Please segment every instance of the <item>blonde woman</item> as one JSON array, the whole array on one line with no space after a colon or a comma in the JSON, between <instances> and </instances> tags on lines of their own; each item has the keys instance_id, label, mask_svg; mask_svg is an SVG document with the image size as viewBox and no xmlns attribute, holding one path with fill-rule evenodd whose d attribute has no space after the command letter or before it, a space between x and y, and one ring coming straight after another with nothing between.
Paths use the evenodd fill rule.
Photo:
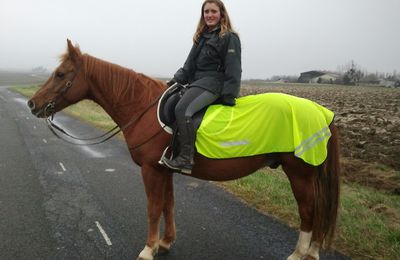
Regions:
<instances>
[{"instance_id":1,"label":"blonde woman","mask_svg":"<svg viewBox=\"0 0 400 260\"><path fill-rule=\"evenodd\" d=\"M231 106L235 105L235 100L239 93L241 78L241 43L238 35L232 28L230 20L226 9L222 1L218 0L207 0L202 4L200 20L193 38L194 43L183 67L175 73L173 79L167 84L171 85L176 82L182 84L188 84L188 89L178 103L175 109L176 122L178 134L177 136L180 147L180 153L171 160L164 157L160 159L166 166L174 170L190 174L193 165L194 147L196 132L192 120L192 116L203 108L213 103L220 103Z\"/></svg>"}]
</instances>

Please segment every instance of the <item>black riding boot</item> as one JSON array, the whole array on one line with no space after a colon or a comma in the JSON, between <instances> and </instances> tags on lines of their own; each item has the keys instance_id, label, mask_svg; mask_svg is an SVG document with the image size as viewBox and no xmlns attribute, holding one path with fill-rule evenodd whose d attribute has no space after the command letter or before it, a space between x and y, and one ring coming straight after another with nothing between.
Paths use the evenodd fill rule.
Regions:
<instances>
[{"instance_id":1,"label":"black riding boot","mask_svg":"<svg viewBox=\"0 0 400 260\"><path fill-rule=\"evenodd\" d=\"M180 151L178 155L172 159L168 159L164 157L160 160L169 168L173 169L186 174L191 174L192 167L194 163L193 161L195 140L195 131L193 122L191 118L187 118L184 122L178 124L178 142L180 146Z\"/></svg>"}]
</instances>

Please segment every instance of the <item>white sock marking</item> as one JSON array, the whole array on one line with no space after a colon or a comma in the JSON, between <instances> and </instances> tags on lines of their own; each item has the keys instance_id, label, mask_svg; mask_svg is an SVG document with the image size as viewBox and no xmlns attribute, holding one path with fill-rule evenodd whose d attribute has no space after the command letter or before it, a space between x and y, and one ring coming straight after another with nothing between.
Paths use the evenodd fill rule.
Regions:
<instances>
[{"instance_id":1,"label":"white sock marking","mask_svg":"<svg viewBox=\"0 0 400 260\"><path fill-rule=\"evenodd\" d=\"M153 249L146 245L144 249L143 249L139 255L139 257L147 260L152 260L153 258Z\"/></svg>"}]
</instances>

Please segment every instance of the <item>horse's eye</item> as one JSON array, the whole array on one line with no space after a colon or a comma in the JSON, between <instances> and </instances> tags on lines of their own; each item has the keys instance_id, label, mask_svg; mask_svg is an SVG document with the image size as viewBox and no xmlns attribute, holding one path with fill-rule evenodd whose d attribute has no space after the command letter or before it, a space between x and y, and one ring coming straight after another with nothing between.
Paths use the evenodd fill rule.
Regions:
<instances>
[{"instance_id":1,"label":"horse's eye","mask_svg":"<svg viewBox=\"0 0 400 260\"><path fill-rule=\"evenodd\" d=\"M63 79L65 74L62 72L56 72L56 77L62 79Z\"/></svg>"}]
</instances>

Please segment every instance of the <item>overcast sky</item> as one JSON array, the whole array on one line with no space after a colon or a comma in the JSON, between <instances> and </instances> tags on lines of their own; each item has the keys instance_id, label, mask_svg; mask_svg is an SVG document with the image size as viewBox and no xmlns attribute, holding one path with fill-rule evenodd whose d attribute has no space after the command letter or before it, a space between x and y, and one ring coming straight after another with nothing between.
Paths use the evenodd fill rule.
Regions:
<instances>
[{"instance_id":1,"label":"overcast sky","mask_svg":"<svg viewBox=\"0 0 400 260\"><path fill-rule=\"evenodd\" d=\"M82 51L92 55L152 76L160 76L171 77L176 70L182 66L191 47L193 34L199 18L202 0L27 0L0 0L0 69L17 68L30 69L41 65L52 71L58 64L58 56L65 51L67 38L80 45ZM242 45L242 60L243 78L268 78L274 75L296 75L309 70L335 70L353 60L363 69L373 72L400 72L400 0L224 0L234 27L240 34Z\"/></svg>"}]
</instances>

